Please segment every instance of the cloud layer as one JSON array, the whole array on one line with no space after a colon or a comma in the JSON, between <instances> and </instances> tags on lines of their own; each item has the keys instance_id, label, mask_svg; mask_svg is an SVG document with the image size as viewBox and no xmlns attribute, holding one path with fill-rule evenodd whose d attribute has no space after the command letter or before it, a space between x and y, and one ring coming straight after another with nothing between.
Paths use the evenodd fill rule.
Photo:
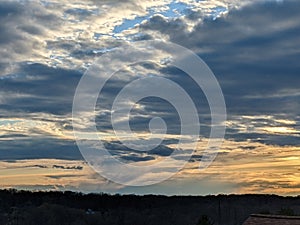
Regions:
<instances>
[{"instance_id":1,"label":"cloud layer","mask_svg":"<svg viewBox=\"0 0 300 225\"><path fill-rule=\"evenodd\" d=\"M130 45L133 41L143 40L160 39L177 43L194 51L208 64L220 82L226 101L228 113L227 130L225 144L214 165L203 174L197 174L197 166L202 156L210 130L210 112L205 96L192 80L181 71L166 64L150 63L139 63L118 72L101 93L96 109L96 121L100 135L113 155L125 163L140 164L154 163L168 156L174 151L180 131L180 120L173 106L158 98L146 98L136 104L132 111L130 122L134 131L142 135L149 131L148 123L152 117L163 117L168 125L168 134L166 140L157 148L148 152L135 152L125 147L115 139L110 120L112 103L119 90L138 72L140 76L160 76L173 80L182 86L196 103L201 125L201 138L198 149L185 169L169 183L185 180L188 186L194 178L200 180L193 188L185 186L186 190L192 190L197 194L197 185L206 182L213 184L221 180L224 190L239 192L257 192L299 194L298 170L300 138L299 58L300 5L298 1L176 1L88 1L83 4L67 0L62 1L1 1L0 6L0 139L0 160L30 160L26 161L17 161L22 168L33 160L54 159L71 160L60 163L60 168L74 168L82 157L75 144L72 132L72 103L76 87L81 77L95 59L121 46ZM11 180L3 181L2 187L34 185L59 186L60 182L69 187L90 190L88 186L97 190L95 180L85 185L88 174L80 174L80 184L70 184L71 177L66 170L68 179L62 181L58 172L52 166L57 164L33 167L36 171L43 170L43 175L37 180L29 181L35 173L29 175L28 180L18 185L11 174ZM88 139L91 135L85 132L85 128L92 125L91 114L87 114L86 120L80 122L83 133ZM17 165L5 162L2 177ZM160 191L172 185L167 183L157 187ZM187 148L182 150L182 155L190 150L187 137ZM150 189L133 190L138 192L149 191ZM290 166L285 166L286 162L290 162ZM228 170L222 170L223 164ZM131 191L124 188L119 191ZM215 191L222 192L222 188ZM232 183L233 178L238 180Z\"/></svg>"}]
</instances>

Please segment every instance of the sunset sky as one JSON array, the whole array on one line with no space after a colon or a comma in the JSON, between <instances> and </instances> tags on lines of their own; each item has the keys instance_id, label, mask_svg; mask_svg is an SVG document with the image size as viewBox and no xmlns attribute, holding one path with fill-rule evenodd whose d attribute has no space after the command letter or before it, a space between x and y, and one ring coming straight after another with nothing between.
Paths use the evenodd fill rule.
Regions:
<instances>
[{"instance_id":1,"label":"sunset sky","mask_svg":"<svg viewBox=\"0 0 300 225\"><path fill-rule=\"evenodd\" d=\"M36 190L70 190L88 192L95 192L178 195L183 194L201 195L225 193L261 193L287 195L300 195L300 32L300 2L296 0L154 0L150 1L130 0L0 0L0 188L14 188ZM197 102L197 110L200 122L200 136L197 148L192 157L182 170L164 182L144 187L123 186L106 179L89 167L78 149L73 135L72 106L76 88L81 78L96 60L123 46L132 46L135 42L157 40L176 43L196 53L214 73L223 91L227 111L226 132L224 141L215 160L207 169L199 170L199 163L208 141L211 124L210 112L205 96L182 71L164 64L144 63L117 73L115 79L104 88L95 109L98 134L113 156L125 163L135 165L152 164L169 156L174 149L180 130L180 120L174 108L166 102L155 98L149 98L136 104L129 119L133 130L140 136L148 131L149 119L158 116L164 118L169 132L159 147L154 150L142 152L131 151L116 139L110 120L112 103L117 93L134 70L146 77L155 76L168 78L183 86L193 101ZM82 131L93 121L87 114L85 120L77 123ZM150 174L139 179L153 179L158 174ZM87 140L90 134L86 133Z\"/></svg>"}]
</instances>

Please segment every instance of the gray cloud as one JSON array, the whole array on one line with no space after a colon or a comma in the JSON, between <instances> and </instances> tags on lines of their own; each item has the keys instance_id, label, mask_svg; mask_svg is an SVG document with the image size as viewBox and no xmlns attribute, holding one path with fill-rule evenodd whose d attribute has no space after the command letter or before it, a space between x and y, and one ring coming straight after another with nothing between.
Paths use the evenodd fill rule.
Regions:
<instances>
[{"instance_id":1,"label":"gray cloud","mask_svg":"<svg viewBox=\"0 0 300 225\"><path fill-rule=\"evenodd\" d=\"M8 75L0 79L0 89L2 93L6 95L0 107L0 110L4 110L12 112L18 112L18 111L30 113L38 112L42 112L56 114L62 114L71 113L73 98L78 81L81 77L82 73L78 71L58 68L49 67L45 65L36 63L37 64L24 64L19 67L19 75Z\"/></svg>"},{"instance_id":2,"label":"gray cloud","mask_svg":"<svg viewBox=\"0 0 300 225\"><path fill-rule=\"evenodd\" d=\"M82 157L78 149L73 141L60 140L53 138L48 138L31 138L15 140L1 140L0 153L0 160L10 160L33 159L61 159L78 160L82 160Z\"/></svg>"},{"instance_id":3,"label":"gray cloud","mask_svg":"<svg viewBox=\"0 0 300 225\"><path fill-rule=\"evenodd\" d=\"M20 3L16 1L1 1L0 6L0 31L1 35L0 40L0 50L1 58L0 62L2 66L0 73L2 75L11 70L11 67L19 61L26 60L29 58L35 58L36 55L39 55L44 43L40 38L47 36L49 31L53 30L62 23L57 16L49 12L40 5L33 1L26 3L26 5ZM41 53L40 57L42 57Z\"/></svg>"},{"instance_id":4,"label":"gray cloud","mask_svg":"<svg viewBox=\"0 0 300 225\"><path fill-rule=\"evenodd\" d=\"M256 3L246 7L230 11L228 15L214 20L207 18L200 22L190 33L185 19L167 19L163 16L155 15L138 28L144 34L136 39L149 39L154 32L168 35L172 41L194 50L209 64L219 80L224 92L230 118L239 115L271 115L284 114L282 119L293 118L299 123L299 95L295 94L300 91L299 63L300 5L297 1L286 1L281 4L273 3ZM33 3L28 8L18 3L0 2L0 43L2 60L0 64L1 75L0 86L1 95L0 104L1 117L30 117L32 113L42 113L65 116L71 113L73 96L77 84L82 75L82 70L54 67L40 63L17 63L21 60L20 55L31 55L34 48L40 48L40 37L45 36L48 30L55 29L61 22L57 16ZM0 157L4 159L40 158L57 157L77 159L81 157L74 143L65 140L51 139L31 140L27 134L11 133L0 136L5 147L0 148ZM143 107L132 110L131 124L134 131L148 131L148 123L152 117L159 116L165 119L169 128L168 133L175 134L180 133L180 120L173 107L156 98L147 98L138 103ZM101 44L81 39L71 40L49 39L47 43L47 48L55 48L68 52L68 56L83 62L105 54L106 50L122 45L121 40L102 40ZM166 67L160 68L149 63L140 66L149 71L156 71L171 79L184 87L191 97L197 103L202 127L202 135L207 137L210 130L210 122L209 109L204 95L188 76L176 68ZM241 141L251 139L255 142L261 142L273 145L299 145L299 136L267 134L258 131L244 132L230 126L226 138ZM129 80L116 80L109 81L101 95L97 107L99 114L96 121L101 131L111 131L110 116L109 110L117 93ZM146 161L169 155L174 151L165 144L143 155L137 153L111 142L110 144L113 154L119 155L121 159L129 161ZM63 13L85 19L96 13L90 10L69 9ZM12 73L5 73L10 61L19 65ZM202 18L201 14L194 13L187 16L189 20ZM68 123L67 130L71 130L69 118L58 123ZM201 160L201 155L195 157L191 160ZM261 122L272 123L268 120ZM12 141L13 137L19 141ZM124 4L131 3L127 0Z\"/></svg>"},{"instance_id":5,"label":"gray cloud","mask_svg":"<svg viewBox=\"0 0 300 225\"><path fill-rule=\"evenodd\" d=\"M161 156L166 157L164 156L169 156L173 153L174 149L171 148L166 145L166 143L176 143L176 141L171 139L171 140L165 139L162 144L155 148L151 150L147 151L139 151L131 149L127 147L119 141L105 141L104 144L105 147L112 155L119 156L124 159L134 161L134 159L141 159L141 161L150 160L155 159L151 156ZM133 153L134 154L129 154L129 153Z\"/></svg>"},{"instance_id":6,"label":"gray cloud","mask_svg":"<svg viewBox=\"0 0 300 225\"><path fill-rule=\"evenodd\" d=\"M255 3L239 9L229 11L228 15L220 17L215 20L207 19L200 23L190 32L184 27L184 20L168 20L160 16L156 16L140 27L142 32L152 31L168 35L171 41L175 42L194 50L201 56L214 72L222 87L225 96L229 118L239 115L280 115L287 119L298 121L300 103L298 94L300 90L299 64L300 50L299 52L300 18L299 12L300 6L298 1L289 0L281 3L273 2L263 2ZM229 127L227 138L233 138L238 141L252 139L269 144L288 145L299 145L298 137L287 135L266 134L249 132L243 133ZM168 67L163 71L172 75L175 71ZM195 94L193 87L188 88Z\"/></svg>"},{"instance_id":7,"label":"gray cloud","mask_svg":"<svg viewBox=\"0 0 300 225\"><path fill-rule=\"evenodd\" d=\"M218 18L215 20L205 20L197 25L192 32L182 29L178 29L173 26L174 21L168 21L161 17L157 16L141 27L142 30L154 30L169 35L171 41L175 42L195 50L208 64L214 72L221 83L227 102L229 112L235 114L256 113L281 113L283 108L287 112L293 114L297 114L299 110L299 102L297 97L292 94L296 91L299 91L299 85L300 79L298 75L299 67L298 61L300 44L299 39L300 26L299 13L300 5L298 1L285 1L281 4L270 2L266 2L254 4L241 9L230 11L227 16ZM284 92L290 90L290 93L281 97L279 93ZM257 96L250 99L249 96ZM266 95L270 97L265 98Z\"/></svg>"}]
</instances>

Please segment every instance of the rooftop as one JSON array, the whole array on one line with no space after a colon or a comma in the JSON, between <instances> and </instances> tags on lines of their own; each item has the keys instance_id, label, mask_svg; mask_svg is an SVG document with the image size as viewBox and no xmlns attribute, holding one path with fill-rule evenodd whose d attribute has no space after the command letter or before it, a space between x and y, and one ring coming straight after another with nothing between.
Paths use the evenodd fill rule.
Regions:
<instances>
[{"instance_id":1,"label":"rooftop","mask_svg":"<svg viewBox=\"0 0 300 225\"><path fill-rule=\"evenodd\" d=\"M245 225L300 225L300 217L298 216L287 216L273 215L269 215L253 214L242 224Z\"/></svg>"}]
</instances>

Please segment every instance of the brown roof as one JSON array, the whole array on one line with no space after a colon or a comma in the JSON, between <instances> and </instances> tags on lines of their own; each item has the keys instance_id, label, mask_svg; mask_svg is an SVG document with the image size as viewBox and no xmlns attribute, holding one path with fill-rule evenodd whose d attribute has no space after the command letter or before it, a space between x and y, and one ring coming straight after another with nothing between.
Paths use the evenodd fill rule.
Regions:
<instances>
[{"instance_id":1,"label":"brown roof","mask_svg":"<svg viewBox=\"0 0 300 225\"><path fill-rule=\"evenodd\" d=\"M300 225L300 217L288 216L267 215L254 214L253 214L242 224L245 225Z\"/></svg>"}]
</instances>

